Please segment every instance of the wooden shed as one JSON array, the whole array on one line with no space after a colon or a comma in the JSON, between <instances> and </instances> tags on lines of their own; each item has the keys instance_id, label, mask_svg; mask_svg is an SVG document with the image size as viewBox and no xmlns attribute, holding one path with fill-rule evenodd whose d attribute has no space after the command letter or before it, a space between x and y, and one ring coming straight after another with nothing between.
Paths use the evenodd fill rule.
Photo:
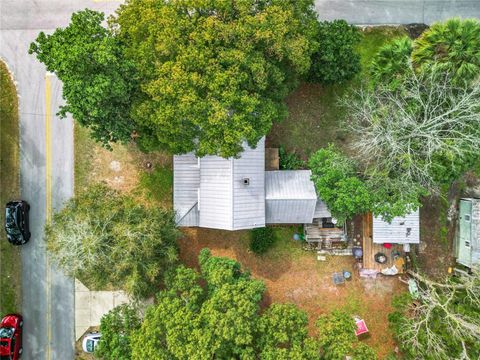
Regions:
<instances>
[{"instance_id":1,"label":"wooden shed","mask_svg":"<svg viewBox=\"0 0 480 360\"><path fill-rule=\"evenodd\" d=\"M457 234L455 250L458 263L471 268L473 265L480 264L480 199L474 198L461 198L459 206L459 222Z\"/></svg>"}]
</instances>

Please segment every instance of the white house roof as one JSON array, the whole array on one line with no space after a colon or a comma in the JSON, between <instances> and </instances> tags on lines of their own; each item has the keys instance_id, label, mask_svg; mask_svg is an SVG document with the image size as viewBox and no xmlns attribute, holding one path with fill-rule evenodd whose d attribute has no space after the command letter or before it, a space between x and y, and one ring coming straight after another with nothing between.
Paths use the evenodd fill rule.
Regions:
<instances>
[{"instance_id":1,"label":"white house roof","mask_svg":"<svg viewBox=\"0 0 480 360\"><path fill-rule=\"evenodd\" d=\"M275 224L288 223L292 224L297 223L311 223L313 219L317 201L317 197L314 185L310 178L311 174L311 170L297 170L293 171L287 170L282 170L278 171L265 171L265 185L266 219L266 223Z\"/></svg>"},{"instance_id":2,"label":"white house roof","mask_svg":"<svg viewBox=\"0 0 480 360\"><path fill-rule=\"evenodd\" d=\"M254 150L244 143L244 151L239 159L232 158L226 159L216 156L206 156L199 159L192 154L174 155L174 208L176 212L178 226L198 226L217 229L236 230L265 226L265 139L262 138Z\"/></svg>"},{"instance_id":3,"label":"white house roof","mask_svg":"<svg viewBox=\"0 0 480 360\"><path fill-rule=\"evenodd\" d=\"M265 139L261 138L255 149L250 148L247 144L244 144L244 151L239 159L232 158L226 159L216 156L207 156L200 159L200 200L199 205L200 219L199 226L210 228L233 230L261 227L265 226Z\"/></svg>"},{"instance_id":4,"label":"white house roof","mask_svg":"<svg viewBox=\"0 0 480 360\"><path fill-rule=\"evenodd\" d=\"M413 244L418 244L420 241L420 230L419 209L403 217L395 217L390 223L383 220L379 217L373 217L373 232L372 234L373 242L381 244L386 243L391 243L404 244L408 243Z\"/></svg>"},{"instance_id":5,"label":"white house roof","mask_svg":"<svg viewBox=\"0 0 480 360\"><path fill-rule=\"evenodd\" d=\"M196 205L198 201L198 191L200 184L200 169L198 165L198 160L194 154L187 154L183 155L175 155L173 159L174 180L173 195L174 208L176 212L176 222L181 226L199 226L199 217Z\"/></svg>"}]
</instances>

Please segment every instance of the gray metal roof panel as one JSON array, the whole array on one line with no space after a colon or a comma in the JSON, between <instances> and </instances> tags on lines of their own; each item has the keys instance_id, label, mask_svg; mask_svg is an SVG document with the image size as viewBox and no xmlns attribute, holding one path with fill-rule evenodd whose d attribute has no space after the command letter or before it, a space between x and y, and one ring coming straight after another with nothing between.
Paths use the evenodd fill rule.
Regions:
<instances>
[{"instance_id":1,"label":"gray metal roof panel","mask_svg":"<svg viewBox=\"0 0 480 360\"><path fill-rule=\"evenodd\" d=\"M394 243L403 244L407 243L416 244L420 243L420 226L419 209L403 217L395 217L390 223L383 220L379 217L373 217L373 230L372 237L374 243Z\"/></svg>"},{"instance_id":2,"label":"gray metal roof panel","mask_svg":"<svg viewBox=\"0 0 480 360\"><path fill-rule=\"evenodd\" d=\"M311 170L279 170L277 171L265 171L265 183L266 199L313 199L318 200L313 182L311 180Z\"/></svg>"}]
</instances>

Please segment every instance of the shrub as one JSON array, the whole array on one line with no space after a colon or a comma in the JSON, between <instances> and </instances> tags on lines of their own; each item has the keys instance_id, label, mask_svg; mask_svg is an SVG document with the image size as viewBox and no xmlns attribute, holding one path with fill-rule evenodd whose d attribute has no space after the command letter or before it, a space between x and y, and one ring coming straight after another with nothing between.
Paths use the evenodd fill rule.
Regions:
<instances>
[{"instance_id":1,"label":"shrub","mask_svg":"<svg viewBox=\"0 0 480 360\"><path fill-rule=\"evenodd\" d=\"M424 69L437 69L450 74L456 82L462 83L471 81L479 76L480 72L480 21L476 19L470 19L462 20L458 17L442 22L435 23L427 30L415 41L412 55L412 59L415 66Z\"/></svg>"},{"instance_id":2,"label":"shrub","mask_svg":"<svg viewBox=\"0 0 480 360\"><path fill-rule=\"evenodd\" d=\"M326 21L319 24L318 35L319 48L312 56L312 64L310 69L309 80L313 82L318 82L326 84L339 83L352 79L360 70L360 56L355 50L355 46L361 41L361 35L358 29L354 26L349 24L344 20L335 20L331 22Z\"/></svg>"},{"instance_id":3,"label":"shrub","mask_svg":"<svg viewBox=\"0 0 480 360\"><path fill-rule=\"evenodd\" d=\"M259 254L263 254L274 244L275 240L275 235L272 227L265 227L263 228L256 228L251 230L250 248L254 253Z\"/></svg>"},{"instance_id":4,"label":"shrub","mask_svg":"<svg viewBox=\"0 0 480 360\"><path fill-rule=\"evenodd\" d=\"M401 84L403 77L407 73L413 47L412 42L407 36L396 39L380 48L380 49L373 59L370 70L371 79L374 85L381 83L383 83L395 89Z\"/></svg>"},{"instance_id":5,"label":"shrub","mask_svg":"<svg viewBox=\"0 0 480 360\"><path fill-rule=\"evenodd\" d=\"M305 163L295 152L287 152L283 146L280 146L279 151L279 155L280 169L285 170L295 170L304 168L306 164Z\"/></svg>"}]
</instances>

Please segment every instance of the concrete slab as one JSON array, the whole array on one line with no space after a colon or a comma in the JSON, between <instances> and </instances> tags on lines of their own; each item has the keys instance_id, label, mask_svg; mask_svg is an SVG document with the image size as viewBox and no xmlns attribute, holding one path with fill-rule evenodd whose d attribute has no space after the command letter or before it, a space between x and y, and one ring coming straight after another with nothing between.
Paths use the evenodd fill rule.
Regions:
<instances>
[{"instance_id":1,"label":"concrete slab","mask_svg":"<svg viewBox=\"0 0 480 360\"><path fill-rule=\"evenodd\" d=\"M79 340L88 329L93 326L99 326L100 324L101 317L117 306L123 304L128 303L130 300L126 293L122 291L91 291L77 279L75 281L75 339Z\"/></svg>"}]
</instances>

